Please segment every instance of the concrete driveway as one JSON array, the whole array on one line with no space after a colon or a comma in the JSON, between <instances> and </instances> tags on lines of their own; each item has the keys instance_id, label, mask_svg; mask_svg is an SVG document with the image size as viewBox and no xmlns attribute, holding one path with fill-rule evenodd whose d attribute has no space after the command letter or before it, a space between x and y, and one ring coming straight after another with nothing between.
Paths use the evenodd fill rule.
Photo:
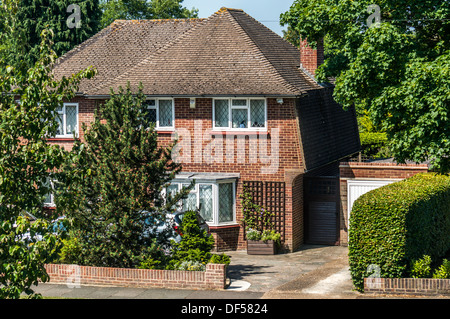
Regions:
<instances>
[{"instance_id":1,"label":"concrete driveway","mask_svg":"<svg viewBox=\"0 0 450 319\"><path fill-rule=\"evenodd\" d=\"M263 293L262 298L277 298L281 299L300 298L355 298L362 297L361 293L354 292L348 265L348 248L339 246L329 246L303 245L297 252L267 256L248 255L245 251L228 252L232 259L227 276L231 279L229 290L237 290L257 292Z\"/></svg>"}]
</instances>

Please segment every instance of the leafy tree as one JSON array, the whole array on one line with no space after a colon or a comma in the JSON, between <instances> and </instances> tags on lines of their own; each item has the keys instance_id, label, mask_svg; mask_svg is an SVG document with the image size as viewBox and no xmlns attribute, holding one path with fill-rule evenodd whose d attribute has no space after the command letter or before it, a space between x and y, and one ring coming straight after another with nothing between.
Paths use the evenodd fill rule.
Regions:
<instances>
[{"instance_id":1,"label":"leafy tree","mask_svg":"<svg viewBox=\"0 0 450 319\"><path fill-rule=\"evenodd\" d=\"M40 34L45 29L51 29L54 34L54 42L53 49L58 57L89 38L99 31L101 12L99 5L99 0L17 0L17 9L13 11L16 16L17 23L14 30L14 37L5 49L4 54L10 65L16 66L20 63L24 63L27 67L31 67L37 60L39 56L40 44ZM9 7L11 1L1 1L3 4L3 12L8 5ZM73 5L78 6L80 10L79 15L79 20L74 18L74 14L78 13L77 9ZM19 47L14 43L20 43ZM0 33L2 28L0 25Z\"/></svg>"},{"instance_id":2,"label":"leafy tree","mask_svg":"<svg viewBox=\"0 0 450 319\"><path fill-rule=\"evenodd\" d=\"M154 227L161 221L165 221L167 212L172 212L181 198L189 192L189 187L164 199L161 195L164 189L181 169L180 165L172 161L171 154L174 144L167 147L159 147L153 123L150 127L145 115L145 98L141 88L135 96L129 86L125 90L121 88L117 95L112 91L110 99L98 109L89 129L83 122L85 144L79 141L74 146L72 159L68 161L59 179L64 186L58 192L56 204L67 208L65 214L74 220L74 234L81 246L80 260L88 265L132 268L138 266L141 260L154 253L153 249L158 240Z\"/></svg>"},{"instance_id":3,"label":"leafy tree","mask_svg":"<svg viewBox=\"0 0 450 319\"><path fill-rule=\"evenodd\" d=\"M40 48L39 59L31 69L17 69L0 60L0 68L6 71L0 77L0 247L0 298L19 298L24 291L30 297L40 297L30 288L40 280L44 282L48 280L44 265L55 257L60 246L59 237L49 231L49 223L42 215L42 205L44 196L49 192L46 182L53 172L60 168L67 154L63 149L46 143L47 137L56 134L58 123L53 114L62 101L74 97L80 79L92 77L94 73L91 69L82 71L71 77L57 81L52 77L51 66L57 57L51 49L51 32L45 30L42 34L43 38ZM12 15L5 15L7 29L0 36L0 40L9 41L8 37L13 35L9 31L14 28L16 21ZM32 221L29 214L37 216L38 220Z\"/></svg>"},{"instance_id":4,"label":"leafy tree","mask_svg":"<svg viewBox=\"0 0 450 319\"><path fill-rule=\"evenodd\" d=\"M101 20L101 26L105 27L117 19L160 19L183 18L196 18L198 14L198 10L194 8L190 10L182 6L183 0L106 0L101 1L101 8L103 12Z\"/></svg>"},{"instance_id":5,"label":"leafy tree","mask_svg":"<svg viewBox=\"0 0 450 319\"><path fill-rule=\"evenodd\" d=\"M298 32L303 39L307 38L314 46L314 42L324 37L329 49L325 62L319 69L317 75L318 80L325 82L331 77L335 78L335 99L345 107L355 105L358 110L368 110L375 125L385 132L390 142L390 148L398 162L409 160L419 162L429 160L437 170L446 171L450 170L450 127L449 123L450 100L450 0L410 1L385 0L374 2L380 6L380 23L373 19L377 12L368 9L374 0L355 1L343 0L296 0L288 11L281 15L281 24L286 24Z\"/></svg>"}]
</instances>

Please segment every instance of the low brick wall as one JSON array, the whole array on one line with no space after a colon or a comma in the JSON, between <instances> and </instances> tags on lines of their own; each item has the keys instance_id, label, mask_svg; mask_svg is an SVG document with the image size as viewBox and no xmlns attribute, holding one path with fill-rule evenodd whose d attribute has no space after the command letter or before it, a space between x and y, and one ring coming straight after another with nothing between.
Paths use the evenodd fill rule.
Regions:
<instances>
[{"instance_id":1,"label":"low brick wall","mask_svg":"<svg viewBox=\"0 0 450 319\"><path fill-rule=\"evenodd\" d=\"M364 278L364 293L371 293L394 294L429 295L450 295L450 279L441 279L419 278Z\"/></svg>"},{"instance_id":2,"label":"low brick wall","mask_svg":"<svg viewBox=\"0 0 450 319\"><path fill-rule=\"evenodd\" d=\"M142 269L133 269L83 266L60 264L46 264L45 268L50 278L50 283L66 284L72 287L84 285L95 285L123 287L161 288L184 289L209 289L211 290L224 289L226 282L226 265L222 264L206 264L206 271L188 271L166 270Z\"/></svg>"}]
</instances>

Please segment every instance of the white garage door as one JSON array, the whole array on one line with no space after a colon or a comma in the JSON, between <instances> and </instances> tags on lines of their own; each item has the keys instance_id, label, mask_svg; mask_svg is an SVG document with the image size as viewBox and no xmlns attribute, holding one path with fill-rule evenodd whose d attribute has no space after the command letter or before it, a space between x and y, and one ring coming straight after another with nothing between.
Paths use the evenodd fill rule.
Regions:
<instances>
[{"instance_id":1,"label":"white garage door","mask_svg":"<svg viewBox=\"0 0 450 319\"><path fill-rule=\"evenodd\" d=\"M348 222L350 219L350 215L354 202L362 195L372 190L383 186L398 181L396 180L347 180L347 193L348 215Z\"/></svg>"}]
</instances>

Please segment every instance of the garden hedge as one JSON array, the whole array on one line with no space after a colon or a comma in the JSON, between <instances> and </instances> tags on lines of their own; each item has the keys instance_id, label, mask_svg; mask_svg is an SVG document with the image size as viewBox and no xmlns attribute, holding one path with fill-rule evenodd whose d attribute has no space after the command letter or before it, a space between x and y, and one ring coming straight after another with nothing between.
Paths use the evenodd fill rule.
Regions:
<instances>
[{"instance_id":1,"label":"garden hedge","mask_svg":"<svg viewBox=\"0 0 450 319\"><path fill-rule=\"evenodd\" d=\"M423 173L399 182L393 183L366 193L355 201L350 215L349 238L349 261L353 284L357 290L363 291L365 277L400 278L408 276L411 263L425 255L429 255L434 259L442 257L450 248L450 176L440 175L432 173Z\"/></svg>"}]
</instances>

